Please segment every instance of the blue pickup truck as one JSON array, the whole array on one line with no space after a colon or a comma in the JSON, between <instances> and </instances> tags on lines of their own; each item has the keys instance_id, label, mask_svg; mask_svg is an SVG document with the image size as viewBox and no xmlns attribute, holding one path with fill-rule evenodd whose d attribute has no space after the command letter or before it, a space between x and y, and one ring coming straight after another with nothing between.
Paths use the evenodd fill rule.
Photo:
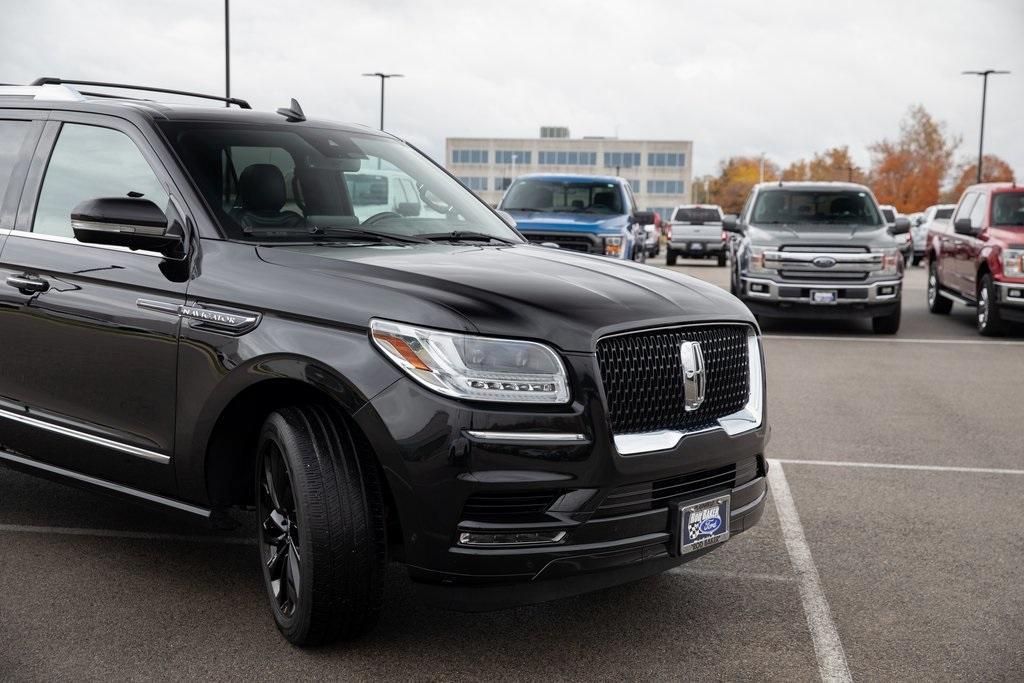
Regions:
<instances>
[{"instance_id":1,"label":"blue pickup truck","mask_svg":"<svg viewBox=\"0 0 1024 683\"><path fill-rule=\"evenodd\" d=\"M529 174L515 178L498 207L515 219L518 229L531 242L556 246L560 248L628 260L645 261L644 225L655 222L653 213L638 210L632 190L626 181L619 177L563 174Z\"/></svg>"}]
</instances>

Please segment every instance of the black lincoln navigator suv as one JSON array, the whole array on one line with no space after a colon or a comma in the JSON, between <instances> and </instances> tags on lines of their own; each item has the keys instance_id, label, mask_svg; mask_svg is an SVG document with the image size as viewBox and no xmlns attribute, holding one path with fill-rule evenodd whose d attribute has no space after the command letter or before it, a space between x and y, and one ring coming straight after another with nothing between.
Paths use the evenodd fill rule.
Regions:
<instances>
[{"instance_id":1,"label":"black lincoln navigator suv","mask_svg":"<svg viewBox=\"0 0 1024 683\"><path fill-rule=\"evenodd\" d=\"M458 610L486 610L557 598L649 576L697 557L757 522L765 505L767 427L760 334L748 310L728 293L685 276L636 264L527 244L516 229L410 144L373 130L306 119L297 102L274 113L256 113L238 99L232 108L186 106L110 96L111 85L43 79L32 85L0 89L0 463L198 517L212 517L233 506L254 509L263 580L277 627L294 644L316 644L369 630L382 606L385 563L399 560L426 601Z\"/></svg>"}]
</instances>

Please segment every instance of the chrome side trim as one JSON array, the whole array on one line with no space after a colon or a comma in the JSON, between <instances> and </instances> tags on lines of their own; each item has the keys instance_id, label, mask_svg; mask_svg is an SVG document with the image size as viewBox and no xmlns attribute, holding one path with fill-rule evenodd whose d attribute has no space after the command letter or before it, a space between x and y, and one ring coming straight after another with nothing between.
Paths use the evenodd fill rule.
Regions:
<instances>
[{"instance_id":1,"label":"chrome side trim","mask_svg":"<svg viewBox=\"0 0 1024 683\"><path fill-rule=\"evenodd\" d=\"M0 461L5 461L33 468L123 494L206 518L212 515L211 510L118 484L48 464L28 459L0 450Z\"/></svg>"},{"instance_id":2,"label":"chrome side trim","mask_svg":"<svg viewBox=\"0 0 1024 683\"><path fill-rule=\"evenodd\" d=\"M178 316L198 322L197 327L211 328L236 333L246 332L253 328L260 322L261 316L255 313L230 311L198 305L181 305L169 302L139 298L136 302L137 306L144 309Z\"/></svg>"},{"instance_id":3,"label":"chrome side trim","mask_svg":"<svg viewBox=\"0 0 1024 683\"><path fill-rule=\"evenodd\" d=\"M180 305L170 302L155 300L143 299L141 298L136 301L138 307L143 309L175 315L180 315Z\"/></svg>"},{"instance_id":4,"label":"chrome side trim","mask_svg":"<svg viewBox=\"0 0 1024 683\"><path fill-rule=\"evenodd\" d=\"M166 234L166 228L162 227L108 223L71 219L72 231L77 229L111 233L126 233L156 236L160 236Z\"/></svg>"},{"instance_id":5,"label":"chrome side trim","mask_svg":"<svg viewBox=\"0 0 1024 683\"><path fill-rule=\"evenodd\" d=\"M684 437L719 430L723 430L729 437L759 428L763 422L764 408L764 384L760 343L759 338L751 327L748 335L748 360L750 387L747 403L741 410L718 419L718 426L693 431L677 430L662 430L646 433L615 435L613 439L617 452L621 455L630 455L674 449Z\"/></svg>"},{"instance_id":6,"label":"chrome side trim","mask_svg":"<svg viewBox=\"0 0 1024 683\"><path fill-rule=\"evenodd\" d=\"M81 242L76 239L63 236L42 234L23 230L12 230L8 233L13 237L28 239L40 240L74 245L87 248L108 250L135 254L165 260L167 257L157 252L146 250L132 250L126 247L116 245L94 244Z\"/></svg>"},{"instance_id":7,"label":"chrome side trim","mask_svg":"<svg viewBox=\"0 0 1024 683\"><path fill-rule=\"evenodd\" d=\"M474 439L490 442L503 442L512 443L521 442L542 443L546 442L555 443L584 443L589 441L584 434L562 433L516 432L502 432L466 430L466 434Z\"/></svg>"},{"instance_id":8,"label":"chrome side trim","mask_svg":"<svg viewBox=\"0 0 1024 683\"><path fill-rule=\"evenodd\" d=\"M23 414L0 409L0 418L6 419L31 426L64 436L90 443L162 464L170 464L170 456L103 437L90 434L56 424Z\"/></svg>"}]
</instances>

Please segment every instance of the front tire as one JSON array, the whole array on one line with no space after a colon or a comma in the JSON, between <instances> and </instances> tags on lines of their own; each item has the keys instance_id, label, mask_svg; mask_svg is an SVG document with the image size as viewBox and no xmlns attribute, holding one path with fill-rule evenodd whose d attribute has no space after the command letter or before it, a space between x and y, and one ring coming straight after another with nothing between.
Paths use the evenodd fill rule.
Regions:
<instances>
[{"instance_id":1,"label":"front tire","mask_svg":"<svg viewBox=\"0 0 1024 683\"><path fill-rule=\"evenodd\" d=\"M998 303L998 296L994 282L990 274L986 273L982 278L979 286L977 312L977 329L982 336L997 336L1003 332L1004 326Z\"/></svg>"},{"instance_id":2,"label":"front tire","mask_svg":"<svg viewBox=\"0 0 1024 683\"><path fill-rule=\"evenodd\" d=\"M676 266L678 256L676 252L669 247L666 251L666 265L671 266Z\"/></svg>"},{"instance_id":3,"label":"front tire","mask_svg":"<svg viewBox=\"0 0 1024 683\"><path fill-rule=\"evenodd\" d=\"M885 315L872 318L872 327L875 334L896 334L900 328L901 318L901 305L898 305L892 314Z\"/></svg>"},{"instance_id":4,"label":"front tire","mask_svg":"<svg viewBox=\"0 0 1024 683\"><path fill-rule=\"evenodd\" d=\"M929 262L927 294L927 302L929 311L934 314L944 315L949 314L952 308L953 302L940 294L940 287L937 274L937 267L933 258Z\"/></svg>"},{"instance_id":5,"label":"front tire","mask_svg":"<svg viewBox=\"0 0 1024 683\"><path fill-rule=\"evenodd\" d=\"M349 640L368 631L375 625L382 605L385 564L385 537L382 500L375 464L347 429L341 416L326 408L312 405L277 410L266 419L258 441L256 483L257 530L264 583L276 624L288 642L301 646L326 644L340 638Z\"/></svg>"}]
</instances>

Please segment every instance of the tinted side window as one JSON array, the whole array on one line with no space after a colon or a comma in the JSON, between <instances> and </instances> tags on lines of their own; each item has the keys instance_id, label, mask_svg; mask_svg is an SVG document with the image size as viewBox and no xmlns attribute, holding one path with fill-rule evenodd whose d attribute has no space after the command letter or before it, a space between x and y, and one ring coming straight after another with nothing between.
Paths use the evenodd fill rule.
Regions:
<instances>
[{"instance_id":1,"label":"tinted side window","mask_svg":"<svg viewBox=\"0 0 1024 683\"><path fill-rule=\"evenodd\" d=\"M984 194L980 194L970 214L972 228L978 229L982 227L986 209L988 204L988 196Z\"/></svg>"},{"instance_id":2,"label":"tinted side window","mask_svg":"<svg viewBox=\"0 0 1024 683\"><path fill-rule=\"evenodd\" d=\"M152 201L163 211L167 211L168 195L140 151L132 140L122 132L107 128L77 124L64 124L52 152L39 196L33 227L33 232L72 238L70 215L74 207L84 200L101 197L141 196Z\"/></svg>"},{"instance_id":3,"label":"tinted side window","mask_svg":"<svg viewBox=\"0 0 1024 683\"><path fill-rule=\"evenodd\" d=\"M0 204L2 204L7 187L18 159L20 150L30 130L31 123L27 121L0 120Z\"/></svg>"}]
</instances>

